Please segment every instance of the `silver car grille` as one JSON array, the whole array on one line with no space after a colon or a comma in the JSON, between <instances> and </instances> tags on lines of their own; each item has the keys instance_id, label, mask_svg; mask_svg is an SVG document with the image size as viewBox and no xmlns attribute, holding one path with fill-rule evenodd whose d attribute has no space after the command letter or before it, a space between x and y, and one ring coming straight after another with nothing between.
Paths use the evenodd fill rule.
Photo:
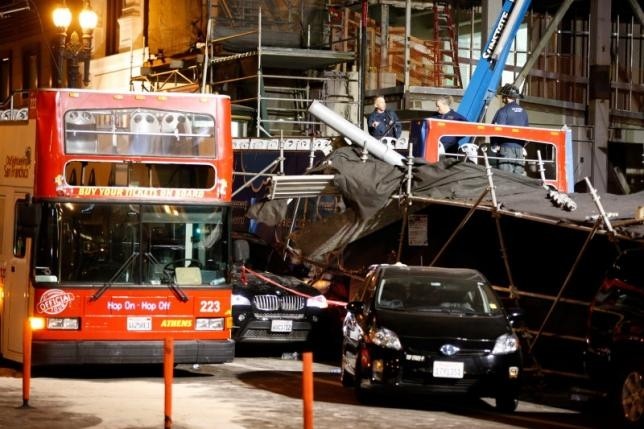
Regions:
<instances>
[{"instance_id":1,"label":"silver car grille","mask_svg":"<svg viewBox=\"0 0 644 429\"><path fill-rule=\"evenodd\" d=\"M279 310L290 311L298 311L303 309L306 304L306 300L304 297L291 295L284 296L270 295L256 295L253 299L253 304L257 310L268 311L275 311Z\"/></svg>"}]
</instances>

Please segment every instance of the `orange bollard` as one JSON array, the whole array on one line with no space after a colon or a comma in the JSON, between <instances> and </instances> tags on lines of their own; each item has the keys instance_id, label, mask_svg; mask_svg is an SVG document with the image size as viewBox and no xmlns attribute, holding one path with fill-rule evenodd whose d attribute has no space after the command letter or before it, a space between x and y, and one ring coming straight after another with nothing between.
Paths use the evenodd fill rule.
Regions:
<instances>
[{"instance_id":1,"label":"orange bollard","mask_svg":"<svg viewBox=\"0 0 644 429\"><path fill-rule=\"evenodd\" d=\"M173 381L174 359L174 346L172 338L166 338L164 342L164 383L165 387L164 406L164 411L165 415L164 422L164 429L171 429L172 425L172 387Z\"/></svg>"},{"instance_id":2,"label":"orange bollard","mask_svg":"<svg viewBox=\"0 0 644 429\"><path fill-rule=\"evenodd\" d=\"M23 374L22 379L23 401L22 408L29 408L30 387L31 373L32 347L32 332L29 318L26 318L23 330Z\"/></svg>"},{"instance_id":3,"label":"orange bollard","mask_svg":"<svg viewBox=\"0 0 644 429\"><path fill-rule=\"evenodd\" d=\"M312 352L303 352L303 374L302 378L303 382L303 409L304 429L313 429L313 393L314 389L313 382L313 361Z\"/></svg>"}]
</instances>

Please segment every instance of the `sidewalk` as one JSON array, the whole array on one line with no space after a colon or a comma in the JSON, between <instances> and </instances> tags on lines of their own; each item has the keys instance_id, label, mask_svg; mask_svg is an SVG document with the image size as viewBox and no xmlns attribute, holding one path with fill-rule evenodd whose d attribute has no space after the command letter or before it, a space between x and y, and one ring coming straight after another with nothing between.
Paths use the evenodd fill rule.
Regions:
<instances>
[{"instance_id":1,"label":"sidewalk","mask_svg":"<svg viewBox=\"0 0 644 429\"><path fill-rule=\"evenodd\" d=\"M0 372L0 429L72 429L79 428L105 429L164 428L164 389L163 378L149 379L136 379L92 380L37 377L31 380L30 408L22 408L22 380L16 371L4 369ZM235 404L225 399L225 392L217 392L215 386L175 380L173 387L173 424L172 429L241 429L244 427L233 423Z\"/></svg>"}]
</instances>

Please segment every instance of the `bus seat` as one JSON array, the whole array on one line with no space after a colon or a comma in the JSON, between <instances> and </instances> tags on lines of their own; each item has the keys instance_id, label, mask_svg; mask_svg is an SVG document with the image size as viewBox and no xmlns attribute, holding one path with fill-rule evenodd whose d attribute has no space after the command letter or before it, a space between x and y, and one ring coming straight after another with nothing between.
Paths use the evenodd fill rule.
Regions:
<instances>
[{"instance_id":1,"label":"bus seat","mask_svg":"<svg viewBox=\"0 0 644 429\"><path fill-rule=\"evenodd\" d=\"M161 128L158 120L153 114L146 112L137 112L132 115L130 123L130 130L133 134L130 138L130 143L128 153L135 154L150 154L159 153L159 135Z\"/></svg>"}]
</instances>

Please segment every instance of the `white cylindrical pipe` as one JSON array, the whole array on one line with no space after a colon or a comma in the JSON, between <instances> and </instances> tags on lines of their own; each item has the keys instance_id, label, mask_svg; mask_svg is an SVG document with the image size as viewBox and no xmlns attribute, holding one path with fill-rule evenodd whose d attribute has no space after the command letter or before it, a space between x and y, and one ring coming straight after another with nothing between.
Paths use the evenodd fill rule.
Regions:
<instances>
[{"instance_id":1,"label":"white cylindrical pipe","mask_svg":"<svg viewBox=\"0 0 644 429\"><path fill-rule=\"evenodd\" d=\"M382 143L378 140L359 128L315 99L311 104L308 110L312 114L332 128L349 139L356 144L364 148L372 155L394 166L404 166L404 157L386 144Z\"/></svg>"}]
</instances>

